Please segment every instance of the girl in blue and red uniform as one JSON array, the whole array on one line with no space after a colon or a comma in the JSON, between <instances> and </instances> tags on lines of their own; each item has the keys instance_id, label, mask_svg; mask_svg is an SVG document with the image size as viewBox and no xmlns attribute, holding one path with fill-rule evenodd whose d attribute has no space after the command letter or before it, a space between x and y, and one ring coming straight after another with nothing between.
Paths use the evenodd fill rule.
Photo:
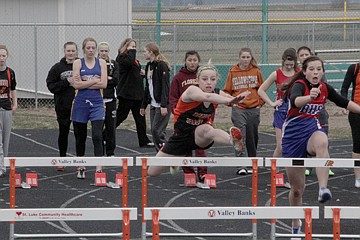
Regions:
<instances>
[{"instance_id":1,"label":"girl in blue and red uniform","mask_svg":"<svg viewBox=\"0 0 360 240\"><path fill-rule=\"evenodd\" d=\"M295 75L298 70L297 61L297 54L294 48L289 48L284 51L282 58L282 66L278 69L271 73L267 79L260 87L258 91L259 96L267 103L271 106L275 108L274 115L274 120L273 125L275 129L276 139L276 147L273 154L273 157L281 157L282 149L281 150L282 136L282 127L285 120L288 108L288 103L284 98L284 94L280 88L282 84ZM274 82L276 85L276 92L277 92L275 101L272 101L266 93L266 92Z\"/></svg>"},{"instance_id":2,"label":"girl in blue and red uniform","mask_svg":"<svg viewBox=\"0 0 360 240\"><path fill-rule=\"evenodd\" d=\"M178 101L174 110L174 130L173 134L156 155L158 157L181 156L190 155L193 150L198 149L209 149L215 142L222 144L232 144L237 151L240 148L242 135L240 129L233 127L230 130L231 136L223 130L213 128L208 122L215 111L215 104L236 104L243 101L250 93L248 90L235 97L229 95L214 93L215 87L219 76L216 68L209 64L198 68L197 75L198 86L193 85L186 89ZM147 173L151 176L156 176L168 170L169 167L157 166L150 166ZM177 168L170 167L169 171L176 172Z\"/></svg>"},{"instance_id":3,"label":"girl in blue and red uniform","mask_svg":"<svg viewBox=\"0 0 360 240\"><path fill-rule=\"evenodd\" d=\"M84 54L84 58L75 60L73 64L73 86L76 90L72 112L72 118L76 143L76 156L85 156L85 150L87 134L87 124L89 120L91 121L92 131L92 139L94 147L94 156L103 156L103 151L102 132L105 116L105 108L102 93L102 89L106 88L107 84L107 65L105 60L96 58L95 54L96 52L97 44L94 38L86 38L83 42L82 48ZM85 178L84 168L79 168L77 177L81 179ZM101 166L96 167L96 171L101 171Z\"/></svg>"},{"instance_id":4,"label":"girl in blue and red uniform","mask_svg":"<svg viewBox=\"0 0 360 240\"><path fill-rule=\"evenodd\" d=\"M289 102L289 108L286 119L283 126L282 151L282 156L289 158L305 158L309 155L318 158L329 158L328 143L328 138L321 126L318 119L320 110L322 110L327 98L338 106L354 112L360 113L360 106L339 95L333 87L321 81L324 71L324 65L322 60L314 55L304 60L301 71L283 85L282 91L284 90ZM289 194L289 202L291 206L301 206L303 193L305 188L305 168L296 168L288 167L286 170L291 187ZM328 179L328 168L316 168L319 186L319 190L318 201L323 203L331 199L332 195L330 191L327 187ZM292 224L292 231L295 235L300 232L301 223L299 219L293 219Z\"/></svg>"}]
</instances>

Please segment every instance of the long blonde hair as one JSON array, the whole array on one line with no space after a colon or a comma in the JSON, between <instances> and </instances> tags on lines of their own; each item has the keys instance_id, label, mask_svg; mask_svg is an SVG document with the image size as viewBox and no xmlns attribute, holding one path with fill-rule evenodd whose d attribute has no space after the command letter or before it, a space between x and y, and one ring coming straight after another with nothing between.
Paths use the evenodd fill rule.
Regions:
<instances>
[{"instance_id":1,"label":"long blonde hair","mask_svg":"<svg viewBox=\"0 0 360 240\"><path fill-rule=\"evenodd\" d=\"M162 61L166 63L170 72L171 68L171 67L169 62L165 56L160 53L160 50L157 44L153 42L146 44L145 48L149 51L153 53L155 55L155 59L154 60L158 62L158 61Z\"/></svg>"}]
</instances>

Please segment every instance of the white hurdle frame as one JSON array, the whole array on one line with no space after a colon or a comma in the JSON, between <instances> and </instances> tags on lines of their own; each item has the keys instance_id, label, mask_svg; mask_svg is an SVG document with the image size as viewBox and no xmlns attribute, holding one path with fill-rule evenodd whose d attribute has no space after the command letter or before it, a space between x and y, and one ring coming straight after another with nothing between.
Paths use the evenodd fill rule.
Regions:
<instances>
[{"instance_id":1,"label":"white hurdle frame","mask_svg":"<svg viewBox=\"0 0 360 240\"><path fill-rule=\"evenodd\" d=\"M60 208L40 208L36 209L33 208L29 209L0 209L0 222L17 222L40 221L88 221L90 220L105 221L111 220L118 221L122 220L122 226L123 233L97 233L75 234L67 233L69 234L14 234L13 238L9 239L34 238L50 238L89 237L121 237L130 240L130 220L137 220L137 208Z\"/></svg>"},{"instance_id":2,"label":"white hurdle frame","mask_svg":"<svg viewBox=\"0 0 360 240\"><path fill-rule=\"evenodd\" d=\"M8 157L4 159L5 166L10 168L10 209L15 209L16 190L15 189L15 167L47 167L66 166L70 167L85 166L118 166L123 168L123 177L122 202L122 207L124 208L128 207L128 166L133 166L133 157ZM15 233L15 229L14 222L10 220L10 239L12 240Z\"/></svg>"},{"instance_id":3,"label":"white hurdle frame","mask_svg":"<svg viewBox=\"0 0 360 240\"><path fill-rule=\"evenodd\" d=\"M333 219L333 238L334 240L338 240L342 238L360 239L360 234L357 235L353 234L341 234L340 227L340 220L343 219L355 219L360 220L360 207L337 206L336 206L325 206L324 214L324 218L327 219Z\"/></svg>"},{"instance_id":4,"label":"white hurdle frame","mask_svg":"<svg viewBox=\"0 0 360 240\"><path fill-rule=\"evenodd\" d=\"M303 218L305 219L305 240L312 240L312 219L319 219L319 206L313 207L183 207L161 208L144 208L144 218L147 220L152 220L153 224L152 230L152 240L159 240L161 236L169 236L169 234L164 235L160 233L159 220L197 220L201 219L210 220L233 219L233 220L256 219L265 219L278 218L282 219ZM219 237L223 237L223 234L215 233L201 233L199 234L188 234L185 236ZM230 236L243 237L251 237L251 234L237 234L235 233ZM291 236L296 237L301 236L290 234ZM171 236L178 236L176 233Z\"/></svg>"},{"instance_id":5,"label":"white hurdle frame","mask_svg":"<svg viewBox=\"0 0 360 240\"><path fill-rule=\"evenodd\" d=\"M213 167L218 166L225 167L229 166L233 167L240 166L252 166L253 170L252 177L252 205L257 207L258 201L258 166L263 166L263 157L250 157L246 158L232 157L172 157L136 157L136 166L142 166L142 240L146 240L146 236L151 236L152 234L146 232L146 221L144 217L144 210L147 206L148 199L147 198L147 166L192 166L196 167L203 166L211 166ZM252 218L252 233L244 233L243 237L244 236L252 236L254 240L257 239L257 220ZM189 236L185 233L179 233L174 235L173 233L163 233L162 236ZM220 236L224 237L229 236L234 236L231 234L224 234Z\"/></svg>"},{"instance_id":6,"label":"white hurdle frame","mask_svg":"<svg viewBox=\"0 0 360 240\"><path fill-rule=\"evenodd\" d=\"M276 177L276 167L294 167L313 168L320 167L343 168L356 168L360 167L360 159L346 158L265 158L265 167L271 167L271 206L276 206L276 183L275 185ZM274 240L278 236L285 237L289 235L280 234L276 233L276 219L273 219L271 223L271 229L273 238L271 239ZM333 234L313 234L313 237L328 238L333 238Z\"/></svg>"}]
</instances>

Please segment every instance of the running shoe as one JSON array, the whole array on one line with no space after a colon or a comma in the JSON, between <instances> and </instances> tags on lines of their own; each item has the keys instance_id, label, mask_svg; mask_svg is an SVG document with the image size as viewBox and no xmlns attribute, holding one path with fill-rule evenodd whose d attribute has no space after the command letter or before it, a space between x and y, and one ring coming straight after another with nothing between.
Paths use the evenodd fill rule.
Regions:
<instances>
[{"instance_id":1,"label":"running shoe","mask_svg":"<svg viewBox=\"0 0 360 240\"><path fill-rule=\"evenodd\" d=\"M329 171L329 176L334 176L335 174L330 168Z\"/></svg>"},{"instance_id":2,"label":"running shoe","mask_svg":"<svg viewBox=\"0 0 360 240\"><path fill-rule=\"evenodd\" d=\"M198 188L207 190L210 189L209 185L206 184L202 182L197 182L196 184L196 188L197 186Z\"/></svg>"},{"instance_id":3,"label":"running shoe","mask_svg":"<svg viewBox=\"0 0 360 240\"><path fill-rule=\"evenodd\" d=\"M331 200L332 196L331 191L327 188L321 188L319 191L318 201L321 203L325 203L327 201Z\"/></svg>"},{"instance_id":4,"label":"running shoe","mask_svg":"<svg viewBox=\"0 0 360 240\"><path fill-rule=\"evenodd\" d=\"M0 172L0 178L5 177L6 172L5 171L1 169Z\"/></svg>"},{"instance_id":5,"label":"running shoe","mask_svg":"<svg viewBox=\"0 0 360 240\"><path fill-rule=\"evenodd\" d=\"M237 171L237 175L247 175L248 174L248 170L245 168L239 168Z\"/></svg>"},{"instance_id":6,"label":"running shoe","mask_svg":"<svg viewBox=\"0 0 360 240\"><path fill-rule=\"evenodd\" d=\"M360 188L360 178L357 178L355 181L355 186L356 188Z\"/></svg>"},{"instance_id":7,"label":"running shoe","mask_svg":"<svg viewBox=\"0 0 360 240\"><path fill-rule=\"evenodd\" d=\"M85 179L85 168L82 168L78 167L77 170L77 178L80 179Z\"/></svg>"},{"instance_id":8,"label":"running shoe","mask_svg":"<svg viewBox=\"0 0 360 240\"><path fill-rule=\"evenodd\" d=\"M292 227L292 234L301 234L302 221L300 219L299 221L299 226L297 227Z\"/></svg>"},{"instance_id":9,"label":"running shoe","mask_svg":"<svg viewBox=\"0 0 360 240\"><path fill-rule=\"evenodd\" d=\"M65 166L59 166L55 168L57 169L55 170L60 171L64 171L65 170Z\"/></svg>"},{"instance_id":10,"label":"running shoe","mask_svg":"<svg viewBox=\"0 0 360 240\"><path fill-rule=\"evenodd\" d=\"M306 177L307 176L311 175L312 171L311 169L306 169L305 172Z\"/></svg>"},{"instance_id":11,"label":"running shoe","mask_svg":"<svg viewBox=\"0 0 360 240\"><path fill-rule=\"evenodd\" d=\"M235 150L241 152L243 151L242 134L241 130L239 128L235 127L231 127L230 129L230 133L231 141L233 145Z\"/></svg>"},{"instance_id":12,"label":"running shoe","mask_svg":"<svg viewBox=\"0 0 360 240\"><path fill-rule=\"evenodd\" d=\"M173 176L174 175L179 172L180 168L179 166L171 166L170 168L170 172Z\"/></svg>"}]
</instances>

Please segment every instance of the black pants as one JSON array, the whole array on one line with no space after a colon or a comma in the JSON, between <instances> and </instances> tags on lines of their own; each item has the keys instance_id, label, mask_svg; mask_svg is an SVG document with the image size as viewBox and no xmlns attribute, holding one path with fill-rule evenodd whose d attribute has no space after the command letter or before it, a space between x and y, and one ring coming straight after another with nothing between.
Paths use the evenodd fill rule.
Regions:
<instances>
[{"instance_id":1,"label":"black pants","mask_svg":"<svg viewBox=\"0 0 360 240\"><path fill-rule=\"evenodd\" d=\"M76 155L79 156L83 156L85 155L85 151L87 134L87 123L85 123L73 122L75 139L76 141ZM92 128L92 139L94 147L94 156L103 156L103 148L102 131L104 123L104 121L100 120L95 121L91 122Z\"/></svg>"},{"instance_id":2,"label":"black pants","mask_svg":"<svg viewBox=\"0 0 360 240\"><path fill-rule=\"evenodd\" d=\"M104 151L107 157L108 156L113 156L115 151L116 143L116 135L115 137L116 131L116 99L115 99L110 102L105 102L106 109L104 125L103 136L103 142L105 141L106 145L105 143Z\"/></svg>"},{"instance_id":3,"label":"black pants","mask_svg":"<svg viewBox=\"0 0 360 240\"><path fill-rule=\"evenodd\" d=\"M58 125L59 126L58 145L59 150L60 154L60 157L66 157L67 150L68 146L68 137L70 129L71 122L70 118L71 114L71 110L62 110L64 111L60 111L56 112Z\"/></svg>"},{"instance_id":4,"label":"black pants","mask_svg":"<svg viewBox=\"0 0 360 240\"><path fill-rule=\"evenodd\" d=\"M137 133L138 138L139 146L143 146L150 142L150 141L146 134L146 125L145 116L141 116L140 114L140 110L142 102L142 100L133 100L127 99L120 97L118 97L119 102L118 102L116 127L117 127L127 118L130 111L131 110L133 117L135 121Z\"/></svg>"}]
</instances>

